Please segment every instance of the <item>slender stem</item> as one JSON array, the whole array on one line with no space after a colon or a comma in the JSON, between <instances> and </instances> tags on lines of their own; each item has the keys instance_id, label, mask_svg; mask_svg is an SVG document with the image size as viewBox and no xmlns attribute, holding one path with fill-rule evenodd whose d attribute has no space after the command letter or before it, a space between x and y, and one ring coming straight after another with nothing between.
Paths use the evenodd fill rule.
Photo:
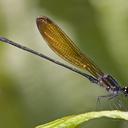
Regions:
<instances>
[{"instance_id":1,"label":"slender stem","mask_svg":"<svg viewBox=\"0 0 128 128\"><path fill-rule=\"evenodd\" d=\"M77 69L64 64L49 57L45 55L34 50L27 47L14 42L4 37L1 37L0 35L0 41L1 41L14 46L18 48L33 54L42 58L50 61L56 64L66 68L73 71L74 72L75 72L85 77L91 81L92 83L96 83L97 85L98 81L98 80L90 75L86 74L87 73L82 72Z\"/></svg>"}]
</instances>

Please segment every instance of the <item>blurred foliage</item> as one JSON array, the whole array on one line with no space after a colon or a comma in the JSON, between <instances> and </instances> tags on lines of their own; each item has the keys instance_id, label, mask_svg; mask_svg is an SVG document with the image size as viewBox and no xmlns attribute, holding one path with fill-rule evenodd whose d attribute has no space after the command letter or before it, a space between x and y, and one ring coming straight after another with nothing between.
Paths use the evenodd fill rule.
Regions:
<instances>
[{"instance_id":1,"label":"blurred foliage","mask_svg":"<svg viewBox=\"0 0 128 128\"><path fill-rule=\"evenodd\" d=\"M59 59L48 47L44 40L44 43L36 27L35 20L38 15L46 15L55 21L77 44L102 70L116 77L122 84L126 83L128 74L127 70L128 61L127 57L128 51L127 49L128 45L128 1L124 0L82 0L38 0L34 1L30 0L0 0L0 34L12 40L33 48L45 54L54 58ZM94 111L96 108L96 97L105 94L105 92L102 88L98 88L94 86L87 80L72 72L48 62L44 61L10 46L0 43L0 81L0 127L3 128L30 128L42 124L63 116L68 115L81 113L89 111ZM93 127L116 128L120 128L127 127L127 123L119 120L114 121L110 119L101 119L92 121L91 124L86 125L87 128ZM108 104L103 102L103 109L111 109L106 105Z\"/></svg>"}]
</instances>

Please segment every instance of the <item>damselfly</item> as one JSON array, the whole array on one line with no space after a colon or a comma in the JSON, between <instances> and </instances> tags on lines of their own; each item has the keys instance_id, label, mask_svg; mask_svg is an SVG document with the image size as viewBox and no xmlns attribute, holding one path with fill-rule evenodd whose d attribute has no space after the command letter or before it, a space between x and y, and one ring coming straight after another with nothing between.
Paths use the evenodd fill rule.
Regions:
<instances>
[{"instance_id":1,"label":"damselfly","mask_svg":"<svg viewBox=\"0 0 128 128\"><path fill-rule=\"evenodd\" d=\"M128 96L128 88L127 86L123 87L110 75L106 74L99 69L93 62L93 61L80 51L80 50L70 38L60 29L58 25L57 25L51 20L47 17L43 16L41 16L36 19L37 26L41 34L48 44L51 49L62 58L73 65L81 69L86 70L92 74L90 75L77 69L55 60L45 55L27 47L23 46L19 44L9 40L3 37L0 37L0 41L13 45L21 49L36 55L41 57L63 67L64 67L85 77L90 81L93 83L105 88L109 93L110 91L109 95L102 96L100 97L105 97L110 98L110 99L119 95L122 94L125 96Z\"/></svg>"}]
</instances>

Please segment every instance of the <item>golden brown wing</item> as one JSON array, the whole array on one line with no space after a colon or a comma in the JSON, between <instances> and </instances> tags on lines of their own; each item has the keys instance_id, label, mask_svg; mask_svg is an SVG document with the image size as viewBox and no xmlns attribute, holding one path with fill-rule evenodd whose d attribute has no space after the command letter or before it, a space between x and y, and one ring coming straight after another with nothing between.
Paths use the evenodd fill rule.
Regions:
<instances>
[{"instance_id":1,"label":"golden brown wing","mask_svg":"<svg viewBox=\"0 0 128 128\"><path fill-rule=\"evenodd\" d=\"M70 63L80 68L85 69L91 73L91 74L97 78L103 75L103 72L95 65L94 64L91 60L82 53L69 37L54 23L48 18L42 16L37 18L37 25L39 30L41 34L47 42L51 49L56 53L62 58L69 62Z\"/></svg>"}]
</instances>

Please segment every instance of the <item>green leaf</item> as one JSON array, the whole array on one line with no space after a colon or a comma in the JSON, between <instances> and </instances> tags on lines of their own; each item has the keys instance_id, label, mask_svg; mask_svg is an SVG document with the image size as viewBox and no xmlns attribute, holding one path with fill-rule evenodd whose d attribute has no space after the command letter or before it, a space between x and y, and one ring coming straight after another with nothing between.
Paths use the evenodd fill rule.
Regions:
<instances>
[{"instance_id":1,"label":"green leaf","mask_svg":"<svg viewBox=\"0 0 128 128\"><path fill-rule=\"evenodd\" d=\"M90 112L82 114L69 116L59 119L56 120L42 125L37 126L36 128L74 128L78 126L82 123L88 121L92 119L103 117L105 117L117 119L121 119L128 120L128 112L124 112L116 110L112 111L106 111L94 112Z\"/></svg>"}]
</instances>

